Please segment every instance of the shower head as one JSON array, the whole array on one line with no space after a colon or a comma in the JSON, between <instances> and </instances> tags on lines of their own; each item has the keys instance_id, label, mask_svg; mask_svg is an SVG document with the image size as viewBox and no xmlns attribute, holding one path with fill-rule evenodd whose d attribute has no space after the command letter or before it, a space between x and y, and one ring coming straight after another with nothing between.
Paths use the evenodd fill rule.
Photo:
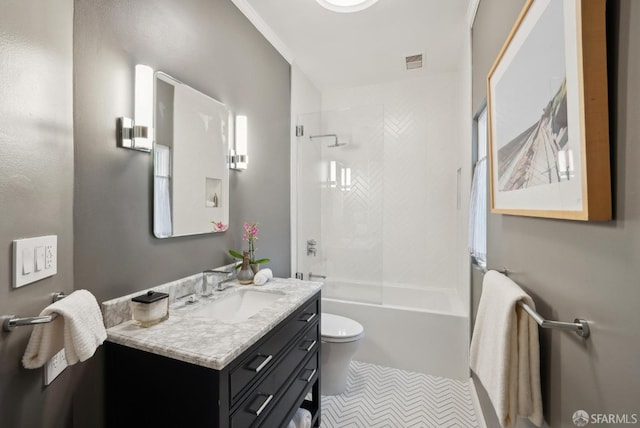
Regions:
<instances>
[{"instance_id":1,"label":"shower head","mask_svg":"<svg viewBox=\"0 0 640 428\"><path fill-rule=\"evenodd\" d=\"M309 138L313 140L315 138L321 138L330 137L334 138L334 143L330 145L326 146L329 148L332 148L344 146L347 144L345 143L339 143L337 134L322 134L318 135L311 135Z\"/></svg>"}]
</instances>

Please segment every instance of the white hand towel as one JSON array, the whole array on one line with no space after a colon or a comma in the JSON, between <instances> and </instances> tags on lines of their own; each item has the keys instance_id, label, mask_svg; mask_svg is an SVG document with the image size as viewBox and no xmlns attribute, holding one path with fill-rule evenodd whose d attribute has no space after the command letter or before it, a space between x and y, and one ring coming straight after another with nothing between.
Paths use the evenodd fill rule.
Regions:
<instances>
[{"instance_id":1,"label":"white hand towel","mask_svg":"<svg viewBox=\"0 0 640 428\"><path fill-rule=\"evenodd\" d=\"M256 285L263 285L271 279L273 278L273 274L270 268L264 268L257 272L255 276L254 275L253 283Z\"/></svg>"},{"instance_id":2,"label":"white hand towel","mask_svg":"<svg viewBox=\"0 0 640 428\"><path fill-rule=\"evenodd\" d=\"M311 428L312 416L308 410L300 408L296 412L293 418L286 427L288 428Z\"/></svg>"},{"instance_id":3,"label":"white hand towel","mask_svg":"<svg viewBox=\"0 0 640 428\"><path fill-rule=\"evenodd\" d=\"M488 271L484 278L482 293L471 343L470 356L470 365L485 388L491 400L502 427L513 427L518 416L525 417L538 426L543 423L539 365L539 350L538 327L535 321L516 304L520 299L534 309L534 301L515 283L505 276L495 271Z\"/></svg>"},{"instance_id":4,"label":"white hand towel","mask_svg":"<svg viewBox=\"0 0 640 428\"><path fill-rule=\"evenodd\" d=\"M46 363L51 357L64 348L67 361L69 365L86 360L91 357L107 337L101 312L95 297L88 290L77 290L68 296L48 306L41 312L40 316L57 315L53 321L49 323L36 325L33 330L22 361L25 368L32 369L40 367Z\"/></svg>"},{"instance_id":5,"label":"white hand towel","mask_svg":"<svg viewBox=\"0 0 640 428\"><path fill-rule=\"evenodd\" d=\"M297 410L293 420L297 423L296 424L297 428L311 428L312 416L310 412L305 409L301 408Z\"/></svg>"}]
</instances>

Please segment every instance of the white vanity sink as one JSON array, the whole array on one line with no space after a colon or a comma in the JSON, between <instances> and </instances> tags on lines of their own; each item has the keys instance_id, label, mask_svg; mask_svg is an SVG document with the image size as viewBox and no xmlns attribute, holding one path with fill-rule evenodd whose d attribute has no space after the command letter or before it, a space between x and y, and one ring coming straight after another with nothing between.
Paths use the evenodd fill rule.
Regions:
<instances>
[{"instance_id":1,"label":"white vanity sink","mask_svg":"<svg viewBox=\"0 0 640 428\"><path fill-rule=\"evenodd\" d=\"M261 291L249 288L244 288L235 292L222 296L215 300L209 302L205 302L184 313L184 315L193 317L213 319L228 323L234 323L244 321L275 302L285 294L279 291Z\"/></svg>"}]
</instances>

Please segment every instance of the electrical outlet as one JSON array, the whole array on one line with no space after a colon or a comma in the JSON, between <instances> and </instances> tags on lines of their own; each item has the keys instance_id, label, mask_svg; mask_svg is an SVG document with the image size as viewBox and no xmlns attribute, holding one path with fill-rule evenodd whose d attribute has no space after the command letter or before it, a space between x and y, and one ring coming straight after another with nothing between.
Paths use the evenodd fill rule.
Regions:
<instances>
[{"instance_id":1,"label":"electrical outlet","mask_svg":"<svg viewBox=\"0 0 640 428\"><path fill-rule=\"evenodd\" d=\"M45 364L44 369L44 385L46 386L52 383L63 370L68 366L66 358L64 348L56 354Z\"/></svg>"},{"instance_id":2,"label":"electrical outlet","mask_svg":"<svg viewBox=\"0 0 640 428\"><path fill-rule=\"evenodd\" d=\"M45 262L45 269L49 269L52 268L54 261L55 254L54 251L56 251L55 246L56 245L51 244L50 245L46 245L45 250L44 258Z\"/></svg>"}]
</instances>

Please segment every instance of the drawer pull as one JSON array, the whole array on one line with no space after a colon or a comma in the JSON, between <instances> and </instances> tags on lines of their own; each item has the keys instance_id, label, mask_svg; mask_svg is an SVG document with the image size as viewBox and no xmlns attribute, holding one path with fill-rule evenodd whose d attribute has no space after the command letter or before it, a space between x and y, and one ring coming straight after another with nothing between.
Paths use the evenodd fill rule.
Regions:
<instances>
[{"instance_id":1,"label":"drawer pull","mask_svg":"<svg viewBox=\"0 0 640 428\"><path fill-rule=\"evenodd\" d=\"M273 356L269 355L256 367L255 368L251 367L251 363L253 363L257 358L264 358L265 356L263 355L259 355L255 358L254 358L250 364L246 367L249 370L251 370L257 373L259 372L272 360Z\"/></svg>"},{"instance_id":2,"label":"drawer pull","mask_svg":"<svg viewBox=\"0 0 640 428\"><path fill-rule=\"evenodd\" d=\"M316 373L317 371L317 369L306 369L305 372L307 372L310 370L312 370L311 374L307 377L300 380L304 380L308 383L310 382Z\"/></svg>"},{"instance_id":3,"label":"drawer pull","mask_svg":"<svg viewBox=\"0 0 640 428\"><path fill-rule=\"evenodd\" d=\"M308 352L316 345L317 341L318 340L306 340L303 342L311 342L309 346L307 347L303 347L300 349L304 349L307 353Z\"/></svg>"},{"instance_id":4,"label":"drawer pull","mask_svg":"<svg viewBox=\"0 0 640 428\"><path fill-rule=\"evenodd\" d=\"M262 404L261 404L257 410L251 412L258 416L263 412L273 398L273 395L271 395L259 394L266 398Z\"/></svg>"},{"instance_id":5,"label":"drawer pull","mask_svg":"<svg viewBox=\"0 0 640 428\"><path fill-rule=\"evenodd\" d=\"M302 321L307 322L307 323L311 321L315 318L317 314L315 313L310 313L312 314L306 313L303 315L310 315L305 319L300 319L300 321Z\"/></svg>"}]
</instances>

